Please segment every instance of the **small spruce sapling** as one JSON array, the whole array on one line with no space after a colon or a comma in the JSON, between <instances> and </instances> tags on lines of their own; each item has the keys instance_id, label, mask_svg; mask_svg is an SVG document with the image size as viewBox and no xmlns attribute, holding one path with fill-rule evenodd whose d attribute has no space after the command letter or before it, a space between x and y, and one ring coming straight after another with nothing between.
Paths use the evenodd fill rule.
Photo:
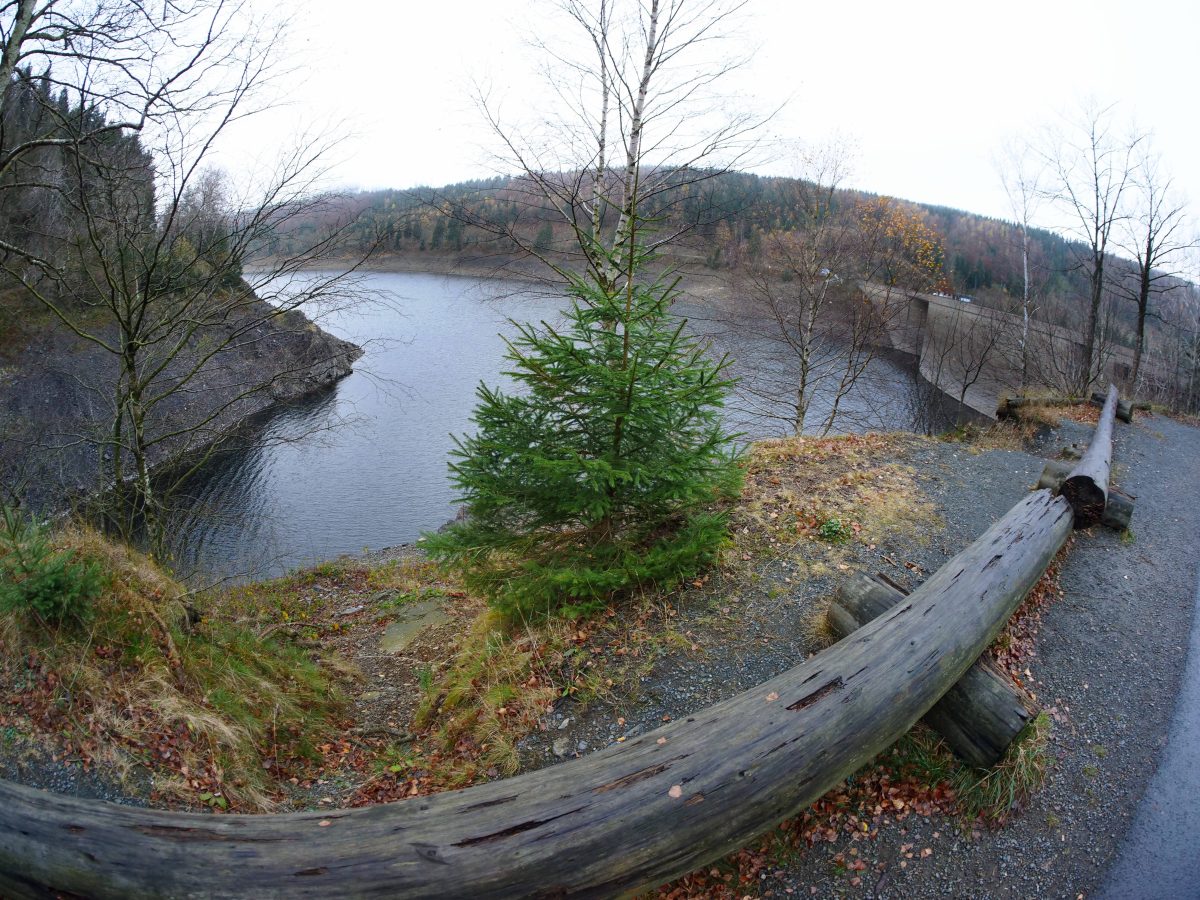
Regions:
<instances>
[{"instance_id":1,"label":"small spruce sapling","mask_svg":"<svg viewBox=\"0 0 1200 900\"><path fill-rule=\"evenodd\" d=\"M593 274L570 276L568 293L571 303L560 326L520 324L507 352L512 377L523 390L511 394L480 384L474 419L476 434L458 440L450 468L467 514L446 531L426 538L430 555L460 572L467 586L483 594L496 609L514 619L583 614L604 606L615 596L642 586L668 586L712 563L726 539L726 517L719 502L739 493L743 475L735 437L724 430L720 413L730 386L725 360L713 361L670 313L678 282L636 278L648 258L641 251L625 252L623 281L616 287Z\"/></svg>"},{"instance_id":2,"label":"small spruce sapling","mask_svg":"<svg viewBox=\"0 0 1200 900\"><path fill-rule=\"evenodd\" d=\"M105 576L97 562L76 559L72 552L55 550L44 527L28 519L11 507L0 504L0 613L15 613L28 617L41 626L52 627L84 623L92 614L92 601L104 590Z\"/></svg>"}]
</instances>

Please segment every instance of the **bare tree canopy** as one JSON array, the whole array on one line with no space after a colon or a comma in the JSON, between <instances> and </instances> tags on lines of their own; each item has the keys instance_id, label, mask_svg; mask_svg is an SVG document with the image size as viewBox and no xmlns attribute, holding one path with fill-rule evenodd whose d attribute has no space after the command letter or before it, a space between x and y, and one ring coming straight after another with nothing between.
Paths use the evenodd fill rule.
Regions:
<instances>
[{"instance_id":1,"label":"bare tree canopy","mask_svg":"<svg viewBox=\"0 0 1200 900\"><path fill-rule=\"evenodd\" d=\"M672 205L681 202L690 188L745 163L757 144L755 134L765 118L724 103L717 86L745 61L730 37L746 0L561 0L556 9L573 27L573 39L562 45L534 44L544 59L544 77L557 101L553 116L534 122L506 118L506 105L488 89L478 90L477 102L499 146L495 161L500 171L516 175L523 213L553 223L555 239L532 240L518 221L502 221L458 207L456 214L530 256L540 259L561 276L569 269L589 270L614 285L621 280L622 264L609 262L631 252L634 210L643 211L639 229L650 253L673 242L694 223L676 223L651 236L648 226L665 221Z\"/></svg>"},{"instance_id":2,"label":"bare tree canopy","mask_svg":"<svg viewBox=\"0 0 1200 900\"><path fill-rule=\"evenodd\" d=\"M276 252L276 236L300 220L318 220L329 199L321 191L331 139L304 135L265 169L232 182L211 164L220 140L236 122L261 110L274 73L282 26L252 13L247 3L222 0L65 0L13 0L1 7L0 214L6 225L0 243L0 271L78 340L105 354L113 364L98 376L106 431L77 436L102 448L107 473L99 488L108 494L104 519L125 534L143 525L154 549L161 549L163 503L185 476L163 484L151 476L154 464L184 454L198 466L245 413L247 398L270 393L316 366L348 367L349 345L312 340L313 327L299 311L320 312L323 304L346 302L355 292L344 269L314 277L307 270L336 264L342 253L338 221L310 229L285 253ZM224 361L272 347L280 353L285 332L296 360L274 361L254 376L230 376Z\"/></svg>"},{"instance_id":3,"label":"bare tree canopy","mask_svg":"<svg viewBox=\"0 0 1200 900\"><path fill-rule=\"evenodd\" d=\"M1183 286L1188 253L1197 247L1197 238L1186 205L1174 190L1173 181L1148 139L1140 148L1133 173L1130 195L1130 213L1123 223L1118 239L1119 248L1136 263L1134 268L1120 283L1121 293L1136 305L1137 314L1133 364L1128 380L1135 391L1140 384L1146 339L1146 323L1153 302L1159 302L1165 294Z\"/></svg>"},{"instance_id":4,"label":"bare tree canopy","mask_svg":"<svg viewBox=\"0 0 1200 900\"><path fill-rule=\"evenodd\" d=\"M833 430L844 410L844 402L860 383L881 348L889 345L888 327L902 311L907 292L931 289L941 276L943 251L939 237L918 214L888 199L850 201L841 189L850 164L847 147L837 144L797 149L796 178L788 182L793 192L787 203L795 213L794 227L770 227L763 233L761 257L748 263L744 286L734 293L744 296L728 324L742 334L753 334L766 348L755 361L743 360L751 374L742 386L760 418L777 424L791 434L801 434L806 427L823 435ZM824 404L816 419L812 415L817 398ZM867 296L863 285L883 288Z\"/></svg>"},{"instance_id":5,"label":"bare tree canopy","mask_svg":"<svg viewBox=\"0 0 1200 900\"><path fill-rule=\"evenodd\" d=\"M1133 132L1123 133L1115 119L1115 109L1089 102L1083 105L1076 115L1047 130L1036 149L1046 166L1047 178L1043 191L1062 216L1066 231L1077 240L1076 266L1087 276L1089 290L1083 334L1083 352L1076 390L1081 395L1097 381L1103 368L1104 356L1098 345L1102 339L1102 306L1111 287L1111 273L1108 267L1109 255L1114 248L1117 230L1128 216L1123 201L1131 182L1136 153L1145 136Z\"/></svg>"}]
</instances>

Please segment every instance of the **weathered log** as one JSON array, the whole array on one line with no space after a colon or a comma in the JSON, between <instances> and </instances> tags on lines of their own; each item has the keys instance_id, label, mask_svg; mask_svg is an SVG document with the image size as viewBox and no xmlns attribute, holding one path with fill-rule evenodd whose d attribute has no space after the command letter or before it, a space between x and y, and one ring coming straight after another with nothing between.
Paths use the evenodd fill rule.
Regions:
<instances>
[{"instance_id":1,"label":"weathered log","mask_svg":"<svg viewBox=\"0 0 1200 900\"><path fill-rule=\"evenodd\" d=\"M1130 401L1118 398L1116 410L1116 417L1122 421L1128 423L1132 423L1133 419L1132 414L1133 410L1137 406ZM1096 391L1091 394L1091 401L1095 404L1103 406L1107 398L1105 393Z\"/></svg>"},{"instance_id":2,"label":"weathered log","mask_svg":"<svg viewBox=\"0 0 1200 900\"><path fill-rule=\"evenodd\" d=\"M994 766L1027 723L1032 714L1012 682L982 659L976 661L925 716L923 721L941 735L956 754L971 765L984 768ZM876 618L904 599L905 593L873 577L859 573L841 583L828 614L830 627L839 638L847 636L859 627Z\"/></svg>"},{"instance_id":3,"label":"weathered log","mask_svg":"<svg viewBox=\"0 0 1200 900\"><path fill-rule=\"evenodd\" d=\"M1110 485L1103 515L1100 520L1101 524L1119 531L1123 531L1129 528L1134 510L1136 498ZM1047 462L1037 484L1038 489L1048 489L1057 493L1072 468L1073 463L1064 461L1051 460Z\"/></svg>"},{"instance_id":4,"label":"weathered log","mask_svg":"<svg viewBox=\"0 0 1200 900\"><path fill-rule=\"evenodd\" d=\"M1057 492L1078 461L1060 460L1051 460L1046 462L1037 485L1037 489L1047 489Z\"/></svg>"},{"instance_id":5,"label":"weathered log","mask_svg":"<svg viewBox=\"0 0 1200 900\"><path fill-rule=\"evenodd\" d=\"M1130 526L1135 507L1136 498L1119 489L1110 486L1104 513L1101 518L1101 523L1107 527L1120 531L1126 531Z\"/></svg>"},{"instance_id":6,"label":"weathered log","mask_svg":"<svg viewBox=\"0 0 1200 900\"><path fill-rule=\"evenodd\" d=\"M993 640L1069 536L1074 515L1066 501L1043 490L1029 495L900 604L834 646L758 687L644 735L571 762L474 787L362 809L256 816L183 813L132 808L62 796L0 781L0 897L21 898L68 894L95 898L198 897L609 897L662 882L721 856L807 806L902 735L955 683Z\"/></svg>"},{"instance_id":7,"label":"weathered log","mask_svg":"<svg viewBox=\"0 0 1200 900\"><path fill-rule=\"evenodd\" d=\"M1081 447L1074 443L1062 448L1061 455L1064 460L1068 460L1075 462L1081 459L1087 446Z\"/></svg>"},{"instance_id":8,"label":"weathered log","mask_svg":"<svg viewBox=\"0 0 1200 900\"><path fill-rule=\"evenodd\" d=\"M1060 493L1071 505L1075 515L1075 528L1090 527L1100 521L1107 502L1109 477L1111 465L1113 424L1118 396L1116 386L1110 386L1107 399L1087 450L1063 482Z\"/></svg>"}]
</instances>

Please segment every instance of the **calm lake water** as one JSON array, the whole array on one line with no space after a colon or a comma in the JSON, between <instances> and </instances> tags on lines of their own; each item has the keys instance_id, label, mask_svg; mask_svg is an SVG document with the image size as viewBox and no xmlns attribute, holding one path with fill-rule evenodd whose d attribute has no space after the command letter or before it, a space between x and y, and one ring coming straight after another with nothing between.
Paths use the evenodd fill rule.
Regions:
<instances>
[{"instance_id":1,"label":"calm lake water","mask_svg":"<svg viewBox=\"0 0 1200 900\"><path fill-rule=\"evenodd\" d=\"M508 319L557 321L562 301L506 282L426 274L369 274L369 287L386 302L321 319L324 329L362 345L366 351L351 374L327 393L301 405L274 412L255 425L253 448L222 453L189 485L187 510L175 525L177 565L181 572L218 576L268 576L339 555L411 542L454 517L454 490L448 481L447 456L454 445L451 435L468 431L478 383L501 384L505 345L500 335L514 333ZM762 416L762 401L749 387L779 365L761 339L707 322L706 310L676 306L698 333L714 336L715 350L737 356L744 387L729 405L728 421L749 438L780 433L780 424ZM879 358L857 392L845 404L838 431L911 426L912 377L904 366ZM818 398L811 417L819 421L828 405Z\"/></svg>"}]
</instances>

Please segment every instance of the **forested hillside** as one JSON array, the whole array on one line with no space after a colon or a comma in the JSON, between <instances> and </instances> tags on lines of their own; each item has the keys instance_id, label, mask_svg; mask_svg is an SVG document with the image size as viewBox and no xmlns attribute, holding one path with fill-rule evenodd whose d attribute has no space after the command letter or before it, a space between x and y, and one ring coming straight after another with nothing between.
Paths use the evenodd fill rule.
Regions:
<instances>
[{"instance_id":1,"label":"forested hillside","mask_svg":"<svg viewBox=\"0 0 1200 900\"><path fill-rule=\"evenodd\" d=\"M813 198L825 194L819 218L822 222L887 215L894 238L905 229L919 229L936 247L938 273L927 288L1019 315L1024 307L1032 319L1086 332L1089 320L1091 248L1043 228L1028 227L1028 295L1020 225L956 209L890 198L839 187L836 179L811 181L738 172L683 169L654 174L654 191L642 201L656 238L662 240L664 257L686 270L755 277L778 267L780 239L813 232ZM527 173L443 186L357 193L329 204L322 217L298 219L261 249L278 254L338 230L357 250L406 257L406 264L420 268L422 255L437 269L466 259L526 273L519 263L538 258L569 267L577 229L587 226L585 204L558 201L578 197L587 173ZM1172 369L1170 393L1189 396L1181 405L1194 405L1198 382L1200 297L1195 287L1170 273L1157 272L1144 319L1148 345L1156 355L1160 382ZM1105 347L1136 346L1140 271L1133 261L1107 252L1099 343ZM827 267L818 262L811 275Z\"/></svg>"},{"instance_id":2,"label":"forested hillside","mask_svg":"<svg viewBox=\"0 0 1200 900\"><path fill-rule=\"evenodd\" d=\"M362 192L343 199L323 220L298 221L289 236L279 236L266 250L283 252L319 229L351 217L355 244L363 249L376 244L381 252L444 252L486 247L493 253L499 227L516 227L536 245L550 250L563 227L559 214L536 200L526 184L517 179L494 178L432 188ZM802 224L802 211L795 205L796 179L723 172L660 197L654 212L661 229L688 228L691 247L706 249L705 264L713 268L736 266L759 258L762 233L774 230L794 230ZM1012 223L946 207L903 201L894 202L921 214L943 239L946 257L946 275L961 293L997 291L1019 295L1022 274L1017 229ZM1073 252L1069 242L1047 230L1032 229L1036 266L1069 283ZM848 207L878 196L845 189L838 192L838 202Z\"/></svg>"}]
</instances>

